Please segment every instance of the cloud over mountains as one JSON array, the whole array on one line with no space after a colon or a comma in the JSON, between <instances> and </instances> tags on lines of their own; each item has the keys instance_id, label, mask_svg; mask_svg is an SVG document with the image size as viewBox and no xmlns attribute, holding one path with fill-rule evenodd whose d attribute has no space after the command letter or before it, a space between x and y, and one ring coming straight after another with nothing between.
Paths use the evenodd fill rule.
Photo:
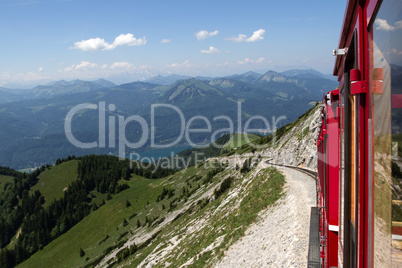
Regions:
<instances>
[{"instance_id":1,"label":"cloud over mountains","mask_svg":"<svg viewBox=\"0 0 402 268\"><path fill-rule=\"evenodd\" d=\"M197 39L198 40L202 40L207 38L210 37L217 35L219 32L218 30L212 31L214 32L209 32L205 30L200 30L202 31L197 32L195 35Z\"/></svg>"},{"instance_id":2,"label":"cloud over mountains","mask_svg":"<svg viewBox=\"0 0 402 268\"><path fill-rule=\"evenodd\" d=\"M210 46L208 50L201 50L201 53L212 54L220 53L220 51L216 48L212 46Z\"/></svg>"},{"instance_id":3,"label":"cloud over mountains","mask_svg":"<svg viewBox=\"0 0 402 268\"><path fill-rule=\"evenodd\" d=\"M123 45L132 46L141 46L147 43L145 36L142 38L135 38L133 34L129 33L125 34L121 34L115 38L112 44L107 43L104 39L99 37L75 42L72 49L78 49L84 51L93 51L112 50L119 46L125 46Z\"/></svg>"},{"instance_id":4,"label":"cloud over mountains","mask_svg":"<svg viewBox=\"0 0 402 268\"><path fill-rule=\"evenodd\" d=\"M263 36L265 33L265 29L260 29L258 30L253 32L252 36L248 37L246 35L242 34L240 34L236 37L225 38L225 40L227 40L235 42L254 42L265 39L264 38Z\"/></svg>"}]
</instances>

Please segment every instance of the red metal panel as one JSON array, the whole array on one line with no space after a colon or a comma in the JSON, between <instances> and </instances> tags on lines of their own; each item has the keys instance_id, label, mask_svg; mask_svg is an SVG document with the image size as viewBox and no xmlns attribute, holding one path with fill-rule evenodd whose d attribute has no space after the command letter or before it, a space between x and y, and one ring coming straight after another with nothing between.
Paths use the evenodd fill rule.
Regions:
<instances>
[{"instance_id":1,"label":"red metal panel","mask_svg":"<svg viewBox=\"0 0 402 268\"><path fill-rule=\"evenodd\" d=\"M351 70L350 71L350 78L351 82L355 82L360 81L361 78L360 71L359 69L353 69Z\"/></svg>"},{"instance_id":2,"label":"red metal panel","mask_svg":"<svg viewBox=\"0 0 402 268\"><path fill-rule=\"evenodd\" d=\"M358 152L357 150L358 158L358 176L356 179L358 180L357 219L357 233L358 237L357 242L357 267L365 267L365 246L367 237L365 237L366 226L366 211L367 207L366 200L366 178L367 174L366 170L367 166L366 155L366 145L367 121L368 119L365 112L367 94L362 94L358 96L358 109L356 112L358 116ZM367 92L368 88L366 81L369 79L369 63L367 59L368 51L367 22L367 17L365 11L365 4L362 0L361 7L359 4L359 14L358 27L359 31L358 36L358 41L357 45L358 49L357 57L358 67L360 69L362 82L361 89Z\"/></svg>"},{"instance_id":3,"label":"red metal panel","mask_svg":"<svg viewBox=\"0 0 402 268\"><path fill-rule=\"evenodd\" d=\"M352 95L368 93L368 89L367 82L365 81L358 81L356 82L352 82L351 85L351 93Z\"/></svg>"}]
</instances>

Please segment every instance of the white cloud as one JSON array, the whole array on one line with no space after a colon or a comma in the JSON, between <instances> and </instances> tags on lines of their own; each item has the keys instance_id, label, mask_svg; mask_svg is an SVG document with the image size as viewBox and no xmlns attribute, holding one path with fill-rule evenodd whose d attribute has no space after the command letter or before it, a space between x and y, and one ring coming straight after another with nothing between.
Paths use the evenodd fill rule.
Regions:
<instances>
[{"instance_id":1,"label":"white cloud","mask_svg":"<svg viewBox=\"0 0 402 268\"><path fill-rule=\"evenodd\" d=\"M220 51L216 48L212 46L210 46L208 50L201 50L201 53L213 54L220 53Z\"/></svg>"},{"instance_id":2,"label":"white cloud","mask_svg":"<svg viewBox=\"0 0 402 268\"><path fill-rule=\"evenodd\" d=\"M189 63L189 60L186 60L182 63L177 63L169 64L168 67L176 68L177 67L193 67L193 65Z\"/></svg>"},{"instance_id":3,"label":"white cloud","mask_svg":"<svg viewBox=\"0 0 402 268\"><path fill-rule=\"evenodd\" d=\"M134 65L128 62L115 62L109 66L109 65L106 64L100 65L86 61L81 61L80 64L74 64L64 69L65 72L80 71L80 72L87 71L93 71L106 70L104 71L119 69L120 71L123 69L127 70L131 69L135 66Z\"/></svg>"},{"instance_id":4,"label":"white cloud","mask_svg":"<svg viewBox=\"0 0 402 268\"><path fill-rule=\"evenodd\" d=\"M123 73L128 74L138 73L146 67L142 66L136 66L129 62L113 62L109 64L101 63L95 63L87 61L81 61L80 63L71 65L66 68L62 69L58 71L59 75L57 76L61 79L82 79L86 80L91 79L105 78L106 79L109 77L118 76Z\"/></svg>"},{"instance_id":5,"label":"white cloud","mask_svg":"<svg viewBox=\"0 0 402 268\"><path fill-rule=\"evenodd\" d=\"M109 49L113 49L118 46L126 45L131 46L141 46L146 44L146 40L145 37L136 39L133 34L129 33L125 35L124 34L120 34L119 36L115 38L114 42L111 44Z\"/></svg>"},{"instance_id":6,"label":"white cloud","mask_svg":"<svg viewBox=\"0 0 402 268\"><path fill-rule=\"evenodd\" d=\"M38 70L38 72L40 72L44 71L44 68L42 67L41 66Z\"/></svg>"},{"instance_id":7,"label":"white cloud","mask_svg":"<svg viewBox=\"0 0 402 268\"><path fill-rule=\"evenodd\" d=\"M98 38L93 38L91 39L79 41L74 43L74 49L80 49L84 51L90 51L105 50L109 45L104 39Z\"/></svg>"},{"instance_id":8,"label":"white cloud","mask_svg":"<svg viewBox=\"0 0 402 268\"><path fill-rule=\"evenodd\" d=\"M75 66L75 69L90 69L100 67L97 64L85 61L81 61L81 63L80 64Z\"/></svg>"},{"instance_id":9,"label":"white cloud","mask_svg":"<svg viewBox=\"0 0 402 268\"><path fill-rule=\"evenodd\" d=\"M260 58L256 60L253 60L249 58L245 58L245 60L243 61L238 61L238 64L254 63L255 63L259 64L265 62L265 58L263 57Z\"/></svg>"},{"instance_id":10,"label":"white cloud","mask_svg":"<svg viewBox=\"0 0 402 268\"><path fill-rule=\"evenodd\" d=\"M247 36L242 34L239 34L238 37L225 38L225 40L229 40L235 42L246 42L247 40Z\"/></svg>"},{"instance_id":11,"label":"white cloud","mask_svg":"<svg viewBox=\"0 0 402 268\"><path fill-rule=\"evenodd\" d=\"M159 42L164 44L165 43L169 43L172 41L169 39L164 39Z\"/></svg>"},{"instance_id":12,"label":"white cloud","mask_svg":"<svg viewBox=\"0 0 402 268\"><path fill-rule=\"evenodd\" d=\"M50 76L46 76L39 72L35 72L19 73L14 74L9 72L3 72L1 73L0 74L0 85L5 85L10 82L17 82L17 83L34 81L45 80L50 79Z\"/></svg>"},{"instance_id":13,"label":"white cloud","mask_svg":"<svg viewBox=\"0 0 402 268\"><path fill-rule=\"evenodd\" d=\"M264 59L266 58L262 57L260 58L254 62L258 63L262 63L266 60Z\"/></svg>"},{"instance_id":14,"label":"white cloud","mask_svg":"<svg viewBox=\"0 0 402 268\"><path fill-rule=\"evenodd\" d=\"M79 49L83 51L88 51L111 50L117 48L115 47L127 45L130 46L140 46L145 45L147 41L145 37L141 38L135 38L133 34L129 33L127 34L121 34L115 38L114 42L111 44L107 43L104 39L98 38L93 38L86 40L79 41L74 43L73 49Z\"/></svg>"},{"instance_id":15,"label":"white cloud","mask_svg":"<svg viewBox=\"0 0 402 268\"><path fill-rule=\"evenodd\" d=\"M393 48L389 54L391 54L402 55L402 51L399 51L395 48Z\"/></svg>"},{"instance_id":16,"label":"white cloud","mask_svg":"<svg viewBox=\"0 0 402 268\"><path fill-rule=\"evenodd\" d=\"M253 63L254 61L249 58L245 58L245 60L243 61L238 61L238 64L240 64Z\"/></svg>"},{"instance_id":17,"label":"white cloud","mask_svg":"<svg viewBox=\"0 0 402 268\"><path fill-rule=\"evenodd\" d=\"M387 20L379 18L378 17L375 21L375 25L377 25L376 30L387 31L393 31L397 29L402 29L402 21L398 21L394 23L394 26L389 24L388 24Z\"/></svg>"},{"instance_id":18,"label":"white cloud","mask_svg":"<svg viewBox=\"0 0 402 268\"><path fill-rule=\"evenodd\" d=\"M127 69L133 67L133 64L126 62L116 62L112 64L110 68L110 69L123 68Z\"/></svg>"},{"instance_id":19,"label":"white cloud","mask_svg":"<svg viewBox=\"0 0 402 268\"><path fill-rule=\"evenodd\" d=\"M252 36L251 36L247 38L247 36L243 34L240 34L236 37L225 38L225 40L227 40L235 42L254 42L265 39L264 38L263 36L265 33L265 29L260 29L258 30L253 32Z\"/></svg>"},{"instance_id":20,"label":"white cloud","mask_svg":"<svg viewBox=\"0 0 402 268\"><path fill-rule=\"evenodd\" d=\"M76 65L74 64L69 67L65 68L64 71L69 72L73 71L74 70L85 70L99 68L99 64L98 66L97 64L85 61L81 61L81 63Z\"/></svg>"},{"instance_id":21,"label":"white cloud","mask_svg":"<svg viewBox=\"0 0 402 268\"><path fill-rule=\"evenodd\" d=\"M195 35L197 39L198 40L202 40L207 38L210 37L217 35L219 32L218 30L212 31L214 32L209 32L205 30L200 30L202 31L197 32Z\"/></svg>"},{"instance_id":22,"label":"white cloud","mask_svg":"<svg viewBox=\"0 0 402 268\"><path fill-rule=\"evenodd\" d=\"M264 38L263 35L265 34L265 30L264 29L260 29L256 31L254 31L252 36L245 41L250 42L255 42L261 40L265 39Z\"/></svg>"}]
</instances>

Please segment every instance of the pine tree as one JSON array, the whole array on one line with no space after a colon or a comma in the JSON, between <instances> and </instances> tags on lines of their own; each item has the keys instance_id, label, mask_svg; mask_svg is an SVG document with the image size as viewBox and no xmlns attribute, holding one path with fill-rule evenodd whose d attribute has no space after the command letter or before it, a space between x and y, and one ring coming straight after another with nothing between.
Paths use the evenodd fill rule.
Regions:
<instances>
[{"instance_id":1,"label":"pine tree","mask_svg":"<svg viewBox=\"0 0 402 268\"><path fill-rule=\"evenodd\" d=\"M81 257L85 256L85 252L81 247L79 252L80 256Z\"/></svg>"}]
</instances>

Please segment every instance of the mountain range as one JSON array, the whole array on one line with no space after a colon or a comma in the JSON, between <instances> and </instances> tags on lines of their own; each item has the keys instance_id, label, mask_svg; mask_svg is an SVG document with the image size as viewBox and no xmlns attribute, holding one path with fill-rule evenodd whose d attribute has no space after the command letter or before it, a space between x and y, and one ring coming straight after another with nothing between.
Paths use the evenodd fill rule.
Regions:
<instances>
[{"instance_id":1,"label":"mountain range","mask_svg":"<svg viewBox=\"0 0 402 268\"><path fill-rule=\"evenodd\" d=\"M179 76L157 77L147 82L135 82L117 85L105 80L88 81L74 80L70 82L60 81L34 88L17 102L0 91L0 99L8 102L0 105L0 125L7 127L0 128L0 165L21 169L54 162L58 158L70 155L101 154L118 154L119 144L119 118L125 119L134 115L142 117L149 127L147 140L138 151L148 150L151 145L151 120L153 124L154 143L161 145L177 141L176 145L187 145L186 139L177 140L180 135L183 122L175 109L164 107L155 108L153 115L150 108L158 104L173 105L183 113L186 125L192 117L202 117L211 122L210 132L189 133L191 143L202 144L211 142L211 134L225 128L230 133L229 126L238 131L253 116L259 116L271 123L274 118L285 115L286 119L280 121L278 127L294 120L317 101L321 100L323 93L336 88L336 82L318 76L314 77L308 73L289 76L271 71L264 74L250 72L243 74L217 78L205 77L191 78ZM104 147L88 149L77 148L68 141L64 129L65 118L72 107L84 103L99 105L103 101L106 107L105 116L106 121L104 135L107 139ZM76 139L85 142L99 141L99 114L97 110L81 110L73 119L72 133ZM125 137L128 142L134 143L139 141L144 131L140 124L132 122L125 124ZM190 128L195 129L208 129L205 120L192 120ZM264 128L264 120L252 120L248 127L256 129ZM109 118L114 118L115 133L110 132ZM214 120L218 116L230 118L234 125L232 127L227 120ZM115 142L109 142L110 135L115 136ZM113 109L109 109L109 105L114 105ZM241 105L241 112L237 111Z\"/></svg>"}]
</instances>

